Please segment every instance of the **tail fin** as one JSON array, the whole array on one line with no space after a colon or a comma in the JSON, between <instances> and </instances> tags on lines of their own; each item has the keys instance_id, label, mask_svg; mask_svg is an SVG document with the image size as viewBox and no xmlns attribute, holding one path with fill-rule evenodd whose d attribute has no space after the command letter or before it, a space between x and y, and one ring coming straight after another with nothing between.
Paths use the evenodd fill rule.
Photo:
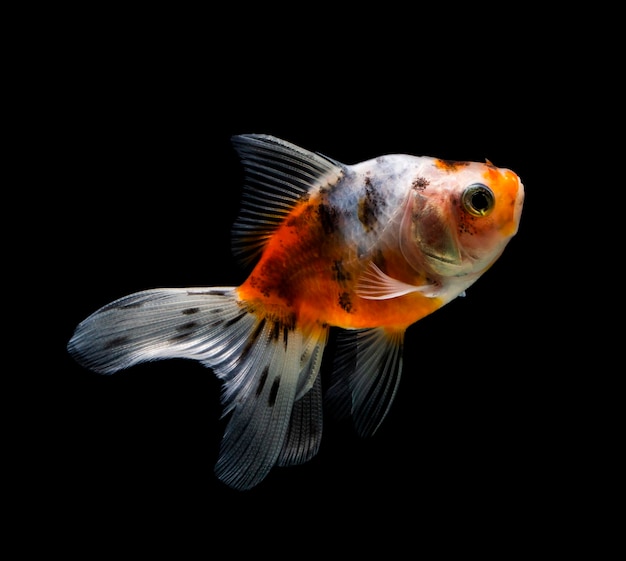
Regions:
<instances>
[{"instance_id":1,"label":"tail fin","mask_svg":"<svg viewBox=\"0 0 626 561\"><path fill-rule=\"evenodd\" d=\"M313 326L303 331L290 321L257 313L251 306L240 300L235 287L158 289L139 292L109 303L80 323L68 345L68 350L78 363L94 371L108 375L141 362L171 358L185 358L197 360L214 369L216 375L224 381L222 396L224 415L231 415L223 437L215 470L219 480L236 489L249 489L261 482L274 465L298 464L308 460L317 452L320 443L322 418L319 378L319 369L328 334L328 327Z\"/></svg>"},{"instance_id":2,"label":"tail fin","mask_svg":"<svg viewBox=\"0 0 626 561\"><path fill-rule=\"evenodd\" d=\"M192 288L188 289L159 289L142 291L119 299L101 308L78 325L68 345L68 350L75 360L87 368L103 374L110 374L142 362L170 358L188 358L202 361L211 366L225 343L234 351L245 343L244 332L252 328L255 318L236 302L236 294L233 288ZM240 330L232 329L236 324ZM221 329L230 325L231 329Z\"/></svg>"}]
</instances>

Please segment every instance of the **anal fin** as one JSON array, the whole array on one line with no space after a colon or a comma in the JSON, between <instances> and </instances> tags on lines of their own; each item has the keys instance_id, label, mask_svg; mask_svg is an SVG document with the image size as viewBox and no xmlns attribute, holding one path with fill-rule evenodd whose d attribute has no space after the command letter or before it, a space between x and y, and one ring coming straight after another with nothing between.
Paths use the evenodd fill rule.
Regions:
<instances>
[{"instance_id":1,"label":"anal fin","mask_svg":"<svg viewBox=\"0 0 626 561\"><path fill-rule=\"evenodd\" d=\"M401 378L404 331L379 328L340 331L338 341L333 373L333 381L327 395L329 406L337 411L340 416L349 412L352 416L355 428L361 436L369 436L375 433L388 413L395 396Z\"/></svg>"}]
</instances>

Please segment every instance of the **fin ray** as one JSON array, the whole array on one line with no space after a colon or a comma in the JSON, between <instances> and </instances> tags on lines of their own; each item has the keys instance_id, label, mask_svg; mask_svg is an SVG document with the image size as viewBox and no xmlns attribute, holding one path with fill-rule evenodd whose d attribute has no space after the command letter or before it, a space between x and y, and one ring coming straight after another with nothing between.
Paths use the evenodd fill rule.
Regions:
<instances>
[{"instance_id":1,"label":"fin ray","mask_svg":"<svg viewBox=\"0 0 626 561\"><path fill-rule=\"evenodd\" d=\"M222 440L215 472L220 480L235 489L248 489L260 483L275 464L302 463L318 452L321 435L321 395L319 372L328 333L327 326L314 326L303 331L292 323L256 313L253 307L239 300L236 287L213 288L157 289L135 293L108 304L80 323L68 345L69 352L79 363L97 372L109 374L142 362L170 358L187 358L197 360L214 371L223 382L221 397L224 417L229 416Z\"/></svg>"},{"instance_id":2,"label":"fin ray","mask_svg":"<svg viewBox=\"0 0 626 561\"><path fill-rule=\"evenodd\" d=\"M330 406L335 409L339 417L351 413L357 432L362 436L369 436L375 433L388 413L397 391L402 371L402 354L404 331L391 331L381 328L346 330L339 333L333 373L333 381L327 395Z\"/></svg>"},{"instance_id":3,"label":"fin ray","mask_svg":"<svg viewBox=\"0 0 626 561\"><path fill-rule=\"evenodd\" d=\"M428 297L434 297L438 295L440 291L440 287L435 284L428 284L419 286L406 283L393 278L387 275L374 263L370 261L359 280L356 292L361 298L372 300L382 300L396 298L414 292L419 292Z\"/></svg>"},{"instance_id":4,"label":"fin ray","mask_svg":"<svg viewBox=\"0 0 626 561\"><path fill-rule=\"evenodd\" d=\"M232 248L234 253L244 264L248 264L258 257L270 236L295 205L296 205L311 192L323 186L336 183L343 175L343 168L339 163L280 139L267 135L246 134L233 136L232 141L244 167L245 181L240 214L232 228Z\"/></svg>"},{"instance_id":5,"label":"fin ray","mask_svg":"<svg viewBox=\"0 0 626 561\"><path fill-rule=\"evenodd\" d=\"M276 465L284 466L301 464L308 461L316 455L319 450L322 435L323 423L321 377L317 376L312 386L307 393L294 403L287 433Z\"/></svg>"},{"instance_id":6,"label":"fin ray","mask_svg":"<svg viewBox=\"0 0 626 561\"><path fill-rule=\"evenodd\" d=\"M264 479L276 462L284 441L296 392L299 369L299 348L301 344L301 335L297 330L290 332L286 342L273 336L277 327L271 322L266 322L255 341L258 351L250 354L252 362L248 365L248 358L234 369L245 368L247 376L233 376L225 386L236 385L225 394L225 401L230 402L229 409L230 417L225 430L215 471L218 478L233 488L249 489Z\"/></svg>"},{"instance_id":7,"label":"fin ray","mask_svg":"<svg viewBox=\"0 0 626 561\"><path fill-rule=\"evenodd\" d=\"M222 396L225 414L231 415L223 437L215 472L219 479L233 488L251 489L264 479L274 465L302 463L317 453L321 437L321 395L319 369L327 335L327 328L320 328L308 334L274 319L265 318L249 343L251 348L240 360L225 367L223 375L226 380Z\"/></svg>"},{"instance_id":8,"label":"fin ray","mask_svg":"<svg viewBox=\"0 0 626 561\"><path fill-rule=\"evenodd\" d=\"M75 360L86 367L103 374L110 374L142 362L171 358L185 358L211 361L215 354L225 347L238 348L243 342L241 335L252 323L245 309L238 304L235 287L216 287L210 289L202 288L153 289L139 292L119 299L99 309L78 325L68 344L68 350ZM247 324L241 330L240 320ZM239 325L239 331L234 328L229 326Z\"/></svg>"}]
</instances>

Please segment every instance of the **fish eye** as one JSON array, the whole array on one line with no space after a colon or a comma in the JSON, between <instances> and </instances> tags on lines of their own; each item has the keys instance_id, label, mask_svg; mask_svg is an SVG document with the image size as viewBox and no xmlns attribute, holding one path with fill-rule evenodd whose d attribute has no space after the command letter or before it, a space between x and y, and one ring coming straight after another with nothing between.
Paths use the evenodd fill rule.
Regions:
<instances>
[{"instance_id":1,"label":"fish eye","mask_svg":"<svg viewBox=\"0 0 626 561\"><path fill-rule=\"evenodd\" d=\"M495 205L495 197L492 191L486 185L477 183L471 185L465 189L461 200L463 208L470 214L476 216L486 216L492 211Z\"/></svg>"}]
</instances>

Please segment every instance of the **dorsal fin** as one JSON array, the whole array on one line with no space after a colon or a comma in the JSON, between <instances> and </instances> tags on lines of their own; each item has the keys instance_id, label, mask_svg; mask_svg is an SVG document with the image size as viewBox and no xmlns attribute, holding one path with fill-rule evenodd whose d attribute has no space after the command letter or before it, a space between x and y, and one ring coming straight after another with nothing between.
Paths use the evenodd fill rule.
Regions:
<instances>
[{"instance_id":1,"label":"dorsal fin","mask_svg":"<svg viewBox=\"0 0 626 561\"><path fill-rule=\"evenodd\" d=\"M342 164L324 157L272 136L266 135L247 134L232 136L232 141L244 167L245 180L240 213L233 227L232 234L232 248L235 255L247 266L256 259L277 227L297 204L319 188L337 183L343 175Z\"/></svg>"}]
</instances>

